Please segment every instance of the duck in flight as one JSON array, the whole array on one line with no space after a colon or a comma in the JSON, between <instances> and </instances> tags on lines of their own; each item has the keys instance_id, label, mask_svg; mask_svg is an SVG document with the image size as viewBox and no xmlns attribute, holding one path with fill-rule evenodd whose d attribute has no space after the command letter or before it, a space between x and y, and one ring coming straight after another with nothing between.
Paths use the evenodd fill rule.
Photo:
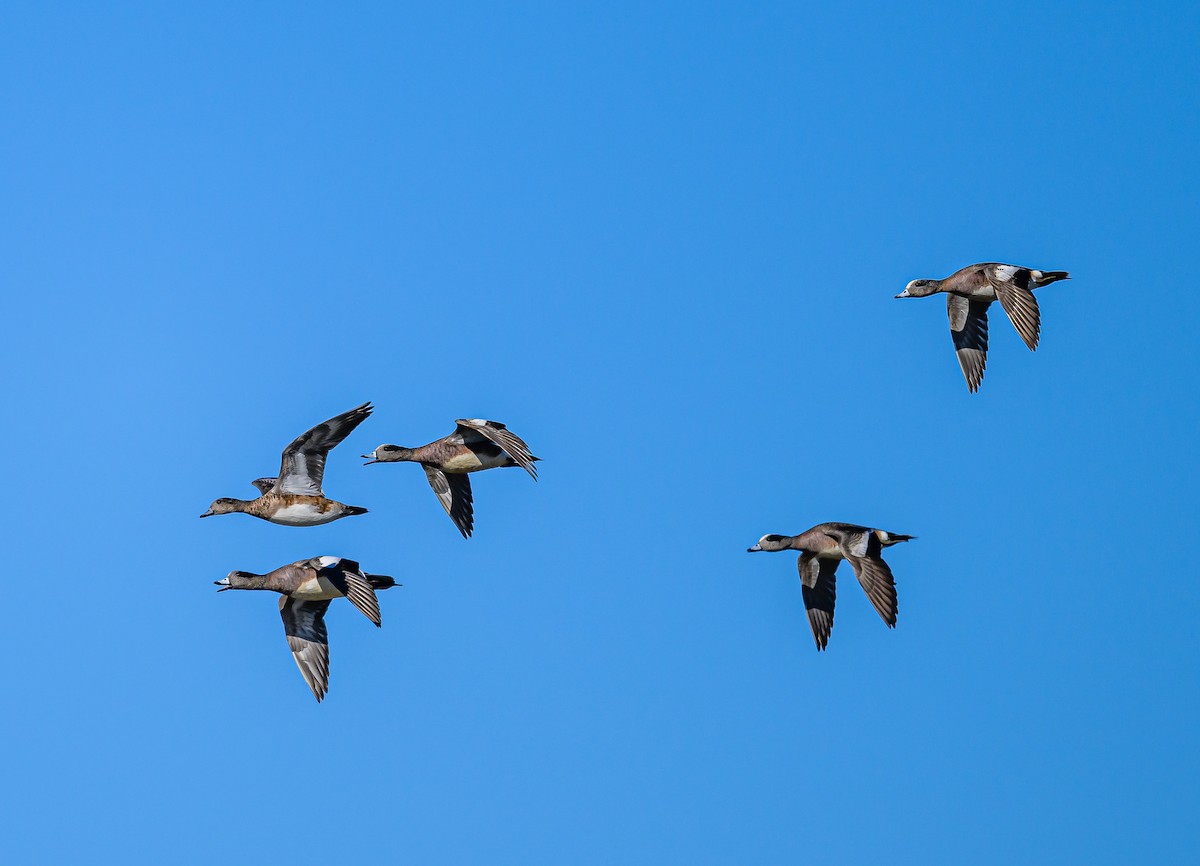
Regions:
<instances>
[{"instance_id":1,"label":"duck in flight","mask_svg":"<svg viewBox=\"0 0 1200 866\"><path fill-rule=\"evenodd\" d=\"M835 576L839 563L844 559L849 561L861 585L877 611L889 628L895 628L898 609L896 587L890 568L881 556L882 549L915 537L853 524L832 522L820 524L796 536L767 534L747 552L795 550L800 551L798 563L803 599L818 651L826 649L832 628L836 595Z\"/></svg>"},{"instance_id":2,"label":"duck in flight","mask_svg":"<svg viewBox=\"0 0 1200 866\"><path fill-rule=\"evenodd\" d=\"M318 702L322 701L328 690L329 676L329 648L324 616L332 599L346 597L377 626L381 626L381 616L376 592L397 585L392 577L365 573L356 561L336 556L320 556L283 566L265 574L237 571L214 583L224 590L271 590L281 594L279 605L287 640L295 662Z\"/></svg>"},{"instance_id":3,"label":"duck in flight","mask_svg":"<svg viewBox=\"0 0 1200 866\"><path fill-rule=\"evenodd\" d=\"M237 512L246 513L273 523L291 526L313 526L325 524L343 517L367 513L367 508L346 505L325 497L322 488L323 473L329 451L344 440L374 410L369 402L317 425L296 439L283 452L279 477L260 478L252 482L260 491L260 496L253 500L222 498L215 500L201 517Z\"/></svg>"},{"instance_id":4,"label":"duck in flight","mask_svg":"<svg viewBox=\"0 0 1200 866\"><path fill-rule=\"evenodd\" d=\"M507 429L503 423L480 419L458 419L454 433L415 449L392 445L381 445L370 454L362 455L368 463L405 462L420 463L435 494L464 538L469 538L473 530L473 499L468 473L496 468L519 466L537 480L536 463L540 458L533 456L525 442Z\"/></svg>"},{"instance_id":5,"label":"duck in flight","mask_svg":"<svg viewBox=\"0 0 1200 866\"><path fill-rule=\"evenodd\" d=\"M973 393L979 389L986 365L988 346L988 308L992 302L998 300L1019 334L1030 350L1036 350L1040 336L1040 311L1032 290L1070 277L1067 271L1043 271L1004 263L980 263L963 268L943 280L913 279L896 298L924 297L941 292L946 293L950 328L957 356L969 389Z\"/></svg>"}]
</instances>

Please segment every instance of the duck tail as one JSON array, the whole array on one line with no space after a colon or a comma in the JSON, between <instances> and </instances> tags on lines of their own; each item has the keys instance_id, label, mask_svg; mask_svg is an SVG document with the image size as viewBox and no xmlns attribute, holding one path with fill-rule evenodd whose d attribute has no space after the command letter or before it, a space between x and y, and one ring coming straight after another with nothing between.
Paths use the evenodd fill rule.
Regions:
<instances>
[{"instance_id":1,"label":"duck tail","mask_svg":"<svg viewBox=\"0 0 1200 866\"><path fill-rule=\"evenodd\" d=\"M391 588L397 585L395 580L391 576L372 574L369 573L364 575L374 590L383 590Z\"/></svg>"},{"instance_id":2,"label":"duck tail","mask_svg":"<svg viewBox=\"0 0 1200 866\"><path fill-rule=\"evenodd\" d=\"M1065 271L1041 271L1036 283L1036 287L1040 287L1062 280L1070 279L1069 273Z\"/></svg>"},{"instance_id":3,"label":"duck tail","mask_svg":"<svg viewBox=\"0 0 1200 866\"><path fill-rule=\"evenodd\" d=\"M913 535L886 532L888 531L882 530L878 531L882 545L886 547L895 544L912 540L917 537Z\"/></svg>"},{"instance_id":4,"label":"duck tail","mask_svg":"<svg viewBox=\"0 0 1200 866\"><path fill-rule=\"evenodd\" d=\"M346 506L345 514L342 516L354 516L368 513L368 509L362 507L352 506Z\"/></svg>"}]
</instances>

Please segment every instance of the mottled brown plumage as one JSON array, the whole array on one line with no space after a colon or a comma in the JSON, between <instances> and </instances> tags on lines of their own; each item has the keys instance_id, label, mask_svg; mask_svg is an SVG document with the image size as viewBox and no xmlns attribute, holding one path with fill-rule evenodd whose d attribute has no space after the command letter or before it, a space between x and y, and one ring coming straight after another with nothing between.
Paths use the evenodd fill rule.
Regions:
<instances>
[{"instance_id":1,"label":"mottled brown plumage","mask_svg":"<svg viewBox=\"0 0 1200 866\"><path fill-rule=\"evenodd\" d=\"M281 525L304 526L321 525L343 517L366 513L367 509L338 502L325 497L322 487L324 469L329 451L345 439L353 429L372 413L371 403L366 403L315 426L290 443L282 454L280 474L275 478L260 478L252 482L262 493L256 500L230 498L217 499L201 517L230 513L243 513Z\"/></svg>"}]
</instances>

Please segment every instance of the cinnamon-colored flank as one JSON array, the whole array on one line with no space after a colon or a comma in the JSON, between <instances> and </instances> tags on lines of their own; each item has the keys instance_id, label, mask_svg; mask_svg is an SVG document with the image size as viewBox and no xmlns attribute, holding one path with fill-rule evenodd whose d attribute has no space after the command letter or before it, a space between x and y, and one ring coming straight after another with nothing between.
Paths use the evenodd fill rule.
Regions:
<instances>
[{"instance_id":1,"label":"cinnamon-colored flank","mask_svg":"<svg viewBox=\"0 0 1200 866\"><path fill-rule=\"evenodd\" d=\"M342 503L325 497L322 488L323 473L329 451L345 439L354 428L372 413L372 405L367 403L315 426L293 441L283 452L280 473L277 478L260 478L252 482L262 493L256 500L243 500L232 498L216 499L201 517L230 513L245 513L277 524L295 526L312 526L324 524L343 517L367 513L367 509Z\"/></svg>"},{"instance_id":2,"label":"cinnamon-colored flank","mask_svg":"<svg viewBox=\"0 0 1200 866\"><path fill-rule=\"evenodd\" d=\"M329 678L329 650L324 615L332 599L346 597L377 626L381 626L381 616L376 592L397 585L392 577L364 573L356 561L336 556L320 556L286 565L265 574L235 571L216 583L224 590L270 590L281 594L279 606L289 646L299 670L319 703L327 693Z\"/></svg>"},{"instance_id":3,"label":"cinnamon-colored flank","mask_svg":"<svg viewBox=\"0 0 1200 866\"><path fill-rule=\"evenodd\" d=\"M455 431L447 436L420 447L410 448L393 445L381 445L370 454L362 455L369 463L414 462L422 465L430 485L444 508L463 536L469 539L473 530L473 498L468 473L489 469L515 466L525 469L536 481L538 473L534 464L541 458L533 456L525 442L499 422L480 419L458 419Z\"/></svg>"},{"instance_id":4,"label":"cinnamon-colored flank","mask_svg":"<svg viewBox=\"0 0 1200 866\"><path fill-rule=\"evenodd\" d=\"M829 522L820 524L796 536L767 534L747 552L796 550L801 552L798 562L803 598L818 651L826 648L832 628L836 595L835 574L839 563L844 559L850 562L857 578L877 611L889 628L894 627L897 620L898 606L896 589L891 570L880 554L883 548L913 539L912 535L905 535L848 523Z\"/></svg>"},{"instance_id":5,"label":"cinnamon-colored flank","mask_svg":"<svg viewBox=\"0 0 1200 866\"><path fill-rule=\"evenodd\" d=\"M896 298L924 297L941 292L948 294L947 302L950 327L957 356L970 392L976 392L980 386L986 365L988 348L988 308L992 302L998 300L1021 337L1030 350L1036 350L1040 336L1040 311L1032 290L1069 277L1066 271L1044 271L1000 263L979 263L962 269L942 280L912 280Z\"/></svg>"}]
</instances>

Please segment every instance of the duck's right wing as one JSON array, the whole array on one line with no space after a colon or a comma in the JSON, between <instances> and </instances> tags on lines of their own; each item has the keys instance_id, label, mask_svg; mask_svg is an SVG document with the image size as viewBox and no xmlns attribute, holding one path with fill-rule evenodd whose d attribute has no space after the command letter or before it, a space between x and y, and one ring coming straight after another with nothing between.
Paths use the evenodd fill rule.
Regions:
<instances>
[{"instance_id":1,"label":"duck's right wing","mask_svg":"<svg viewBox=\"0 0 1200 866\"><path fill-rule=\"evenodd\" d=\"M836 572L838 565L838 560L824 559L805 551L798 559L798 566L802 584L802 593L811 629L819 652L826 648L832 629L836 596Z\"/></svg>"},{"instance_id":2,"label":"duck's right wing","mask_svg":"<svg viewBox=\"0 0 1200 866\"><path fill-rule=\"evenodd\" d=\"M447 513L465 538L470 538L473 530L473 498L468 474L448 473L429 465L422 464L430 485Z\"/></svg>"},{"instance_id":3,"label":"duck's right wing","mask_svg":"<svg viewBox=\"0 0 1200 866\"><path fill-rule=\"evenodd\" d=\"M324 615L331 600L297 600L285 595L280 597L280 610L289 647L299 670L319 703L328 691L329 674L329 650Z\"/></svg>"},{"instance_id":4,"label":"duck's right wing","mask_svg":"<svg viewBox=\"0 0 1200 866\"><path fill-rule=\"evenodd\" d=\"M275 477L263 477L250 482L259 490L260 494L265 494L271 491L279 480Z\"/></svg>"},{"instance_id":5,"label":"duck's right wing","mask_svg":"<svg viewBox=\"0 0 1200 866\"><path fill-rule=\"evenodd\" d=\"M953 294L947 294L947 302L950 327L957 357L970 391L976 393L981 383L986 365L988 346L988 328L987 311L991 301L972 300Z\"/></svg>"}]
</instances>

